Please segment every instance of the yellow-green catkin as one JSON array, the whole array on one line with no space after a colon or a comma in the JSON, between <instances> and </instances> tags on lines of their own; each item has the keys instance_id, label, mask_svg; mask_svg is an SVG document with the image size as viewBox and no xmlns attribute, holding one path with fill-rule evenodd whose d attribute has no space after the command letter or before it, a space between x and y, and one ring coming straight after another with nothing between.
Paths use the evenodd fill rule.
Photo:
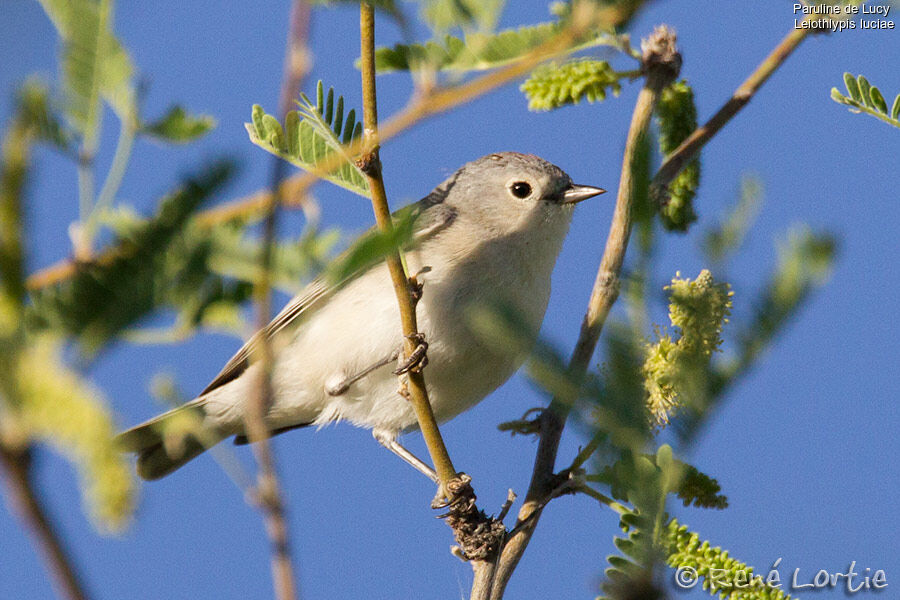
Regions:
<instances>
[{"instance_id":1,"label":"yellow-green catkin","mask_svg":"<svg viewBox=\"0 0 900 600\"><path fill-rule=\"evenodd\" d=\"M97 391L75 373L64 366L59 359L57 346L52 340L39 338L23 349L19 357L16 375L21 404L18 408L20 420L30 437L51 444L71 459L78 469L86 502L98 526L109 531L120 531L127 523L134 510L136 487L127 462L114 443L115 426Z\"/></svg>"},{"instance_id":2,"label":"yellow-green catkin","mask_svg":"<svg viewBox=\"0 0 900 600\"><path fill-rule=\"evenodd\" d=\"M647 398L647 408L656 426L665 426L674 412L683 404L685 398L702 393L703 371L707 368L712 355L722 343L721 332L732 307L730 285L716 282L708 270L704 270L693 280L681 278L679 272L666 289L670 293L669 315L672 326L678 328L680 335L675 339L671 334L658 332L656 342L647 344L646 358L642 370Z\"/></svg>"}]
</instances>

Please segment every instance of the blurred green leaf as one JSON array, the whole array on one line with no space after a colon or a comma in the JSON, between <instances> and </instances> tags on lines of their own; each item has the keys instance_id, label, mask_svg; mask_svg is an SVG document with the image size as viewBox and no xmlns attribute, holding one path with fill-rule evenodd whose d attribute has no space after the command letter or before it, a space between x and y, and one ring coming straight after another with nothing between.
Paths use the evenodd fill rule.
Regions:
<instances>
[{"instance_id":1,"label":"blurred green leaf","mask_svg":"<svg viewBox=\"0 0 900 600\"><path fill-rule=\"evenodd\" d=\"M690 406L694 410L684 412L676 422L679 435L682 439L690 439L705 421L711 417L714 409L726 391L757 362L761 355L805 303L812 292L826 283L830 276L836 255L837 241L832 234L814 232L807 226L795 226L789 232L786 240L779 243L777 264L754 304L754 314L747 320L739 324L735 335L736 357L716 364L708 376L708 392L706 405Z\"/></svg>"},{"instance_id":2,"label":"blurred green leaf","mask_svg":"<svg viewBox=\"0 0 900 600\"><path fill-rule=\"evenodd\" d=\"M26 118L34 125L38 139L49 143L64 153L72 153L72 132L68 130L58 117L52 104L46 86L35 79L30 79L25 82L19 94L19 100L21 108L26 114Z\"/></svg>"},{"instance_id":3,"label":"blurred green leaf","mask_svg":"<svg viewBox=\"0 0 900 600\"><path fill-rule=\"evenodd\" d=\"M19 318L26 296L25 286L23 224L22 208L24 191L27 179L31 149L37 132L26 98L20 98L18 109L3 137L0 161L0 338L11 335L20 328Z\"/></svg>"},{"instance_id":4,"label":"blurred green leaf","mask_svg":"<svg viewBox=\"0 0 900 600\"><path fill-rule=\"evenodd\" d=\"M110 105L123 122L132 122L136 116L136 96L133 84L133 66L127 53L111 32L112 20L112 2L108 0L38 0L58 31L63 43L62 66L67 94L66 106L70 118L88 144L92 145L99 129L101 96Z\"/></svg>"},{"instance_id":5,"label":"blurred green leaf","mask_svg":"<svg viewBox=\"0 0 900 600\"><path fill-rule=\"evenodd\" d=\"M363 272L370 267L381 262L390 254L407 247L413 241L417 216L416 212L409 207L393 213L393 229L388 235L376 229L371 229L362 235L345 251L339 256L326 268L325 277L330 283L337 284L343 282Z\"/></svg>"},{"instance_id":6,"label":"blurred green leaf","mask_svg":"<svg viewBox=\"0 0 900 600\"><path fill-rule=\"evenodd\" d=\"M738 201L717 225L705 233L702 244L703 251L707 259L716 263L720 263L740 248L761 207L762 199L762 183L758 178L747 176L742 178Z\"/></svg>"},{"instance_id":7,"label":"blurred green leaf","mask_svg":"<svg viewBox=\"0 0 900 600\"><path fill-rule=\"evenodd\" d=\"M419 0L422 7L422 16L434 31L441 32L460 27L464 29L473 26L483 31L488 31L494 28L505 4L505 0Z\"/></svg>"},{"instance_id":8,"label":"blurred green leaf","mask_svg":"<svg viewBox=\"0 0 900 600\"><path fill-rule=\"evenodd\" d=\"M140 132L165 141L175 143L185 143L201 137L216 127L216 121L213 117L206 115L193 116L189 114L180 106L176 105L169 109L165 115L156 121L144 124L141 128Z\"/></svg>"}]
</instances>

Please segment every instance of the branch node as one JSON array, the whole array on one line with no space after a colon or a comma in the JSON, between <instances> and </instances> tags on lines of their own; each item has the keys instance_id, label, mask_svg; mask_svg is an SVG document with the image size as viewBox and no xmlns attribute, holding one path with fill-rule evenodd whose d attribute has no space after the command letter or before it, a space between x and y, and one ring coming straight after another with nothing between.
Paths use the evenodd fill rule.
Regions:
<instances>
[{"instance_id":1,"label":"branch node","mask_svg":"<svg viewBox=\"0 0 900 600\"><path fill-rule=\"evenodd\" d=\"M488 516L476 507L476 497L471 484L471 478L465 474L460 474L457 478L448 481L445 487L450 500L448 512L440 517L445 519L454 532L458 546L451 550L454 555L465 561L489 561L494 559L500 550L506 537L506 528L500 519Z\"/></svg>"},{"instance_id":2,"label":"branch node","mask_svg":"<svg viewBox=\"0 0 900 600\"><path fill-rule=\"evenodd\" d=\"M658 25L650 35L641 41L642 59L642 71L647 75L649 79L654 77L659 78L658 85L660 89L673 81L679 74L682 63L682 57L676 46L677 37L674 29L666 25Z\"/></svg>"},{"instance_id":3,"label":"branch node","mask_svg":"<svg viewBox=\"0 0 900 600\"><path fill-rule=\"evenodd\" d=\"M355 161L354 161L357 167L366 175L373 178L381 178L382 167L379 155L378 149L376 148L358 157Z\"/></svg>"}]
</instances>

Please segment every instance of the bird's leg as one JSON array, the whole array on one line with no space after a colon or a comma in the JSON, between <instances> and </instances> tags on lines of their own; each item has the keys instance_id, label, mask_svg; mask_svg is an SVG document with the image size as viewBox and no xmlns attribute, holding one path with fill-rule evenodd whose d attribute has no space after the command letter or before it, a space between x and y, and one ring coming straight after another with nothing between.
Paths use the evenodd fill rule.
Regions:
<instances>
[{"instance_id":1,"label":"bird's leg","mask_svg":"<svg viewBox=\"0 0 900 600\"><path fill-rule=\"evenodd\" d=\"M381 431L373 430L373 435L380 445L386 448L396 455L408 464L423 474L435 483L439 483L439 479L435 471L429 466L396 441L394 435Z\"/></svg>"},{"instance_id":2,"label":"bird's leg","mask_svg":"<svg viewBox=\"0 0 900 600\"><path fill-rule=\"evenodd\" d=\"M417 346L411 354L401 362L396 370L391 372L396 375L401 375L411 371L415 372L419 372L428 364L427 351L428 346L423 333L417 333L406 337L416 342Z\"/></svg>"},{"instance_id":3,"label":"bird's leg","mask_svg":"<svg viewBox=\"0 0 900 600\"><path fill-rule=\"evenodd\" d=\"M347 377L341 376L335 380L330 380L326 383L325 390L328 395L333 396L340 396L349 389L352 384L363 378L375 370L388 364L399 357L400 351L398 350L374 364L355 374Z\"/></svg>"}]
</instances>

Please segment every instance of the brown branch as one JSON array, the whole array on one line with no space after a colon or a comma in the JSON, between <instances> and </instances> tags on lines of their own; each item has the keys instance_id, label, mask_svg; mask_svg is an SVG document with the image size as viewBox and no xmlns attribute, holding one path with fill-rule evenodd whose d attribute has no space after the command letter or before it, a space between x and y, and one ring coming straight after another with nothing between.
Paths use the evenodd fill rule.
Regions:
<instances>
[{"instance_id":1,"label":"brown branch","mask_svg":"<svg viewBox=\"0 0 900 600\"><path fill-rule=\"evenodd\" d=\"M647 79L637 99L627 138L615 210L604 252L578 340L570 360L570 371L574 377L582 377L586 372L607 316L619 293L619 275L624 259L632 224L632 216L635 194L634 169L641 146L644 142L654 109L663 88L677 76L682 59L675 49L675 35L664 26L657 29L642 45L644 51L643 64ZM574 398L555 397L539 419L540 441L528 493L518 515L517 523L502 551L493 577L491 598L501 599L509 579L527 547L546 503L553 498L561 482L554 469L561 434Z\"/></svg>"},{"instance_id":2,"label":"brown branch","mask_svg":"<svg viewBox=\"0 0 900 600\"><path fill-rule=\"evenodd\" d=\"M371 149L358 161L367 178L372 196L372 204L378 229L389 235L393 228L392 220L384 186L379 155L379 136L377 120L377 105L375 81L374 34L374 7L366 1L360 3L360 26L362 82L364 125L364 145ZM448 483L458 476L452 463L441 435L426 391L424 376L420 368L412 368L407 373L408 399L412 405L444 494ZM419 337L415 304L409 279L404 269L401 254L399 249L386 259L399 308L404 341L404 354L409 357L416 349Z\"/></svg>"},{"instance_id":3,"label":"brown branch","mask_svg":"<svg viewBox=\"0 0 900 600\"><path fill-rule=\"evenodd\" d=\"M0 442L0 461L6 474L7 491L10 504L18 510L20 517L44 556L45 565L60 595L70 600L85 600L87 596L64 545L34 489L31 477L31 448L12 449Z\"/></svg>"},{"instance_id":4,"label":"brown branch","mask_svg":"<svg viewBox=\"0 0 900 600\"><path fill-rule=\"evenodd\" d=\"M652 180L651 187L655 196L661 193L712 137L746 105L760 88L810 33L814 31L813 29L792 29L737 89L732 96L708 121L693 132L667 157Z\"/></svg>"},{"instance_id":5,"label":"brown branch","mask_svg":"<svg viewBox=\"0 0 900 600\"><path fill-rule=\"evenodd\" d=\"M271 565L275 597L279 600L293 600L297 598L297 587L290 548L287 520L273 453L269 441L270 433L265 421L273 396L271 377L274 361L271 345L266 337L262 335L256 357L260 366L256 392L248 404L245 420L248 437L253 443L253 450L259 467L256 499L262 511L272 550ZM272 180L269 189L275 191L264 198L263 243L261 261L261 277L253 289L257 309L257 329L262 330L269 324L272 290L270 275L277 224L278 210L280 206L285 162L275 157L272 164ZM300 83L309 70L307 42L311 9L305 0L294 0L291 9L283 78L279 105L283 118L290 108L291 100L298 92Z\"/></svg>"}]
</instances>

